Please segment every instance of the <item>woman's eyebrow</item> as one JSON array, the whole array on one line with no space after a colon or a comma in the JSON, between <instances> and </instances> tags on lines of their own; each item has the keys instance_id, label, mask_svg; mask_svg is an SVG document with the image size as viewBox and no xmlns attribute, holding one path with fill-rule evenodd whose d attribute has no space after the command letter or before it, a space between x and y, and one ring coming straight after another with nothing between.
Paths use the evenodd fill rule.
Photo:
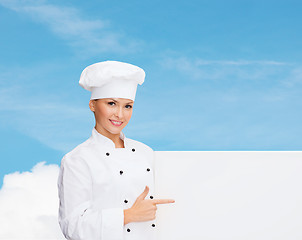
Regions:
<instances>
[{"instance_id":1,"label":"woman's eyebrow","mask_svg":"<svg viewBox=\"0 0 302 240\"><path fill-rule=\"evenodd\" d=\"M110 98L112 101L117 102L115 99ZM125 103L127 104L134 103L132 102L127 102L129 103Z\"/></svg>"}]
</instances>

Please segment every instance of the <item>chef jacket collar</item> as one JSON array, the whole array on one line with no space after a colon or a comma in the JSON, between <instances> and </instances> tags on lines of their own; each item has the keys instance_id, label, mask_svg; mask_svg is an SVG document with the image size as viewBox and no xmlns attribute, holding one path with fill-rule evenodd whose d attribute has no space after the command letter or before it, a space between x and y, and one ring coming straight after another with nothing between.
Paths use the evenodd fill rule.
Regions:
<instances>
[{"instance_id":1,"label":"chef jacket collar","mask_svg":"<svg viewBox=\"0 0 302 240\"><path fill-rule=\"evenodd\" d=\"M92 138L109 147L114 148L115 148L115 143L109 138L98 132L95 128L95 126L92 131ZM124 142L124 145L126 149L127 147L127 143L126 143L127 141L125 136L123 132L121 130L120 135L120 140L121 138Z\"/></svg>"}]
</instances>

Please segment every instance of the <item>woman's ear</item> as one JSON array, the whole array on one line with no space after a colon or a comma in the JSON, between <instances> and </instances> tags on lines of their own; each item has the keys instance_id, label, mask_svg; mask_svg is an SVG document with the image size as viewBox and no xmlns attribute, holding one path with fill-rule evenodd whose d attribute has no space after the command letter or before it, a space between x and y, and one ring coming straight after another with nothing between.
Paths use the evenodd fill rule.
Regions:
<instances>
[{"instance_id":1,"label":"woman's ear","mask_svg":"<svg viewBox=\"0 0 302 240\"><path fill-rule=\"evenodd\" d=\"M89 103L89 107L92 112L95 112L95 101L94 100L90 100Z\"/></svg>"}]
</instances>

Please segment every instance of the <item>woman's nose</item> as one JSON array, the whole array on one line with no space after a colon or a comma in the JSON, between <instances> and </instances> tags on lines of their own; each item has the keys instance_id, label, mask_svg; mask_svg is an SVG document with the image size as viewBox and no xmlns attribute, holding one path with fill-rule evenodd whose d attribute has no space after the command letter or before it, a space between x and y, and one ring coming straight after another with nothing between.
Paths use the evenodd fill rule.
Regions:
<instances>
[{"instance_id":1,"label":"woman's nose","mask_svg":"<svg viewBox=\"0 0 302 240\"><path fill-rule=\"evenodd\" d=\"M119 118L122 118L123 116L123 108L119 107L117 108L116 109L115 115Z\"/></svg>"}]
</instances>

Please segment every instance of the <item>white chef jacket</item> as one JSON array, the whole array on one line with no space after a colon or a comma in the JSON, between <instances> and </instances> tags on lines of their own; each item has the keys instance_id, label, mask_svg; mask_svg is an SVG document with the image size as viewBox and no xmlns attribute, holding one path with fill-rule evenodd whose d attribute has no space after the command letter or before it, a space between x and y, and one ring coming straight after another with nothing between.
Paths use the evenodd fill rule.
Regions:
<instances>
[{"instance_id":1,"label":"white chef jacket","mask_svg":"<svg viewBox=\"0 0 302 240\"><path fill-rule=\"evenodd\" d=\"M124 214L123 210L131 207L137 198L144 190L146 185L150 188L149 192L145 199L152 199L154 195L154 151L148 146L143 143L125 137L124 133L120 131L120 138L124 140L124 144L125 148L116 148L113 141L98 132L94 127L91 137L67 154L62 158L58 181L58 186L60 203L59 208L59 224L64 235L67 239L78 240L155 240L155 233L156 229L155 220L140 222L133 222L129 223L124 226Z\"/></svg>"}]
</instances>

